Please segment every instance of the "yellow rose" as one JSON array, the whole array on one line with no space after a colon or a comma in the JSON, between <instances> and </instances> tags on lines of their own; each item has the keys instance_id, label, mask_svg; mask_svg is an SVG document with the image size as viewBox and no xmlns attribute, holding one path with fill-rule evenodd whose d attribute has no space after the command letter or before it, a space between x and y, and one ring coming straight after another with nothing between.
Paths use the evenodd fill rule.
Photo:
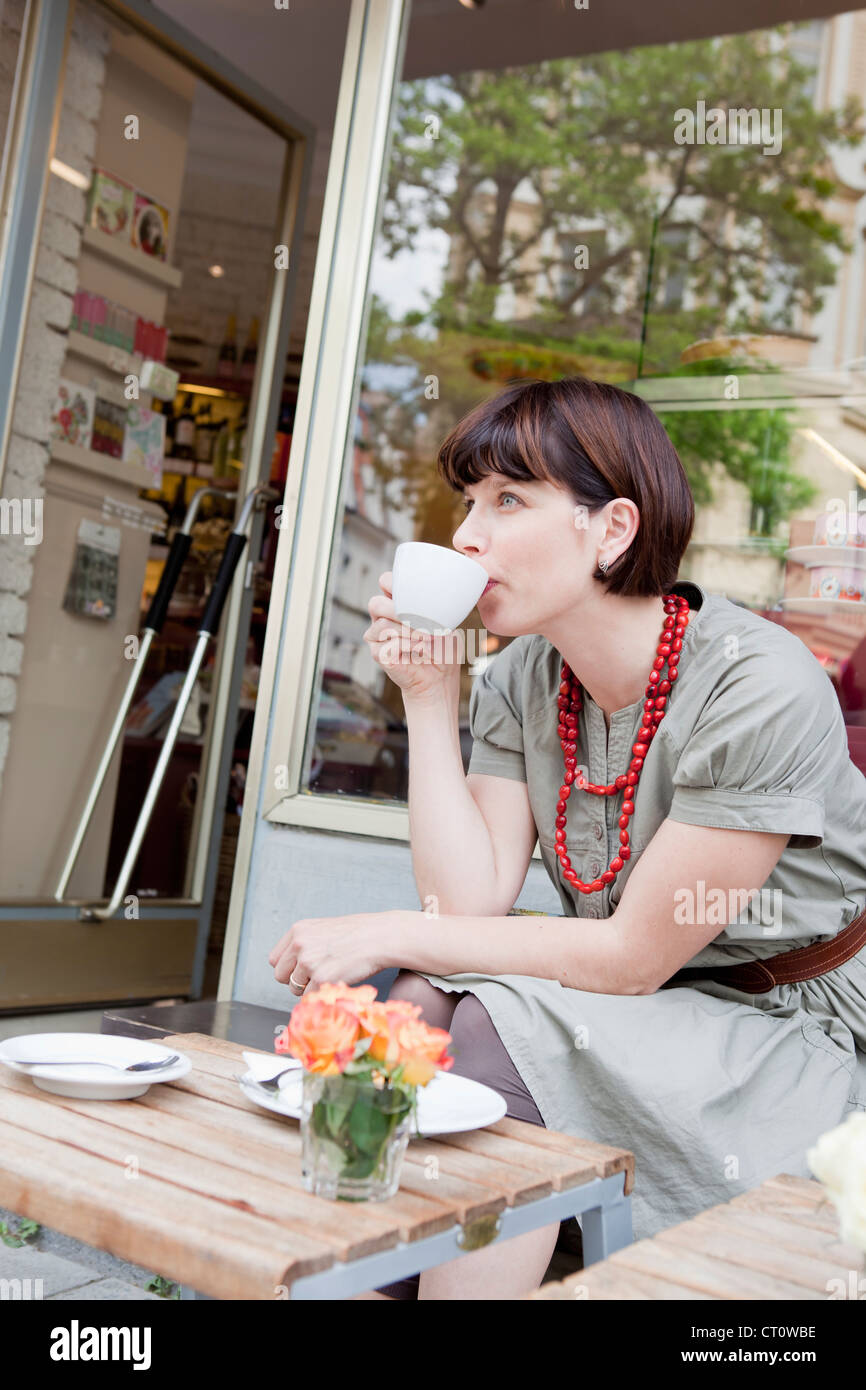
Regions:
<instances>
[{"instance_id":1,"label":"yellow rose","mask_svg":"<svg viewBox=\"0 0 866 1390\"><path fill-rule=\"evenodd\" d=\"M404 1064L403 1079L408 1085L427 1085L438 1070L448 1071L453 1065L454 1059L446 1051L452 1037L445 1030L429 1026L420 1019L406 1019L398 1024L396 1033L397 1055L398 1061Z\"/></svg>"}]
</instances>

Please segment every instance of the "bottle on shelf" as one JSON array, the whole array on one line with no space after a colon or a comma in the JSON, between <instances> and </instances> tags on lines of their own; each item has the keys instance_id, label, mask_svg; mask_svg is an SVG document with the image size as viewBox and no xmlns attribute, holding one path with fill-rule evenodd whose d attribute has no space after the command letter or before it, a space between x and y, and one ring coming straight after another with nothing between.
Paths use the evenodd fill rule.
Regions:
<instances>
[{"instance_id":1,"label":"bottle on shelf","mask_svg":"<svg viewBox=\"0 0 866 1390\"><path fill-rule=\"evenodd\" d=\"M174 447L172 456L179 459L192 460L195 456L195 419L192 409L192 395L186 394L184 405L176 421L174 440Z\"/></svg>"},{"instance_id":2,"label":"bottle on shelf","mask_svg":"<svg viewBox=\"0 0 866 1390\"><path fill-rule=\"evenodd\" d=\"M216 428L212 454L213 474L214 479L221 479L230 475L230 470L228 464L228 450L229 442L232 431L232 422L228 419L224 419Z\"/></svg>"},{"instance_id":3,"label":"bottle on shelf","mask_svg":"<svg viewBox=\"0 0 866 1390\"><path fill-rule=\"evenodd\" d=\"M236 338L236 318L235 314L229 314L225 336L219 350L217 369L217 376L222 378L233 379L237 377L238 368Z\"/></svg>"},{"instance_id":4,"label":"bottle on shelf","mask_svg":"<svg viewBox=\"0 0 866 1390\"><path fill-rule=\"evenodd\" d=\"M252 317L250 327L241 362L239 375L241 380L249 381L254 378L257 358L259 321L257 317Z\"/></svg>"},{"instance_id":5,"label":"bottle on shelf","mask_svg":"<svg viewBox=\"0 0 866 1390\"><path fill-rule=\"evenodd\" d=\"M165 433L164 456L168 457L173 454L175 438L176 420L173 400L161 402L161 411L165 419Z\"/></svg>"},{"instance_id":6,"label":"bottle on shelf","mask_svg":"<svg viewBox=\"0 0 866 1390\"><path fill-rule=\"evenodd\" d=\"M194 454L197 464L209 464L212 456L215 429L218 427L211 417L211 406L209 401L195 418Z\"/></svg>"}]
</instances>

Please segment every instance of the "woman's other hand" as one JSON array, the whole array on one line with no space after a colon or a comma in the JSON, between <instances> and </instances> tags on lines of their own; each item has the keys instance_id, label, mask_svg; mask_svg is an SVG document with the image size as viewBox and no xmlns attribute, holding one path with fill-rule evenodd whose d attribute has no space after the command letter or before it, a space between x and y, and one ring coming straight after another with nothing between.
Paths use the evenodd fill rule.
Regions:
<instances>
[{"instance_id":1,"label":"woman's other hand","mask_svg":"<svg viewBox=\"0 0 866 1390\"><path fill-rule=\"evenodd\" d=\"M405 933L407 917L421 915L401 910L297 920L267 956L276 980L289 986L293 993L300 995L307 989L326 982L352 984L365 979L384 968L399 956L399 941Z\"/></svg>"}]
</instances>

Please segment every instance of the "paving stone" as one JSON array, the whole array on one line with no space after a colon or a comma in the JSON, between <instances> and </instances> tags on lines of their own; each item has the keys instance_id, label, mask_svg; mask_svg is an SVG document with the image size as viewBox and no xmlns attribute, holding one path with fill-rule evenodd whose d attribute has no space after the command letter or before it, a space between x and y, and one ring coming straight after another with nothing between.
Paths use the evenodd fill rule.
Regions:
<instances>
[{"instance_id":1,"label":"paving stone","mask_svg":"<svg viewBox=\"0 0 866 1390\"><path fill-rule=\"evenodd\" d=\"M144 1289L115 1278L107 1278L88 1283L79 1289L70 1289L58 1294L48 1295L49 1299L56 1301L145 1301L160 1300L158 1295L149 1292Z\"/></svg>"},{"instance_id":2,"label":"paving stone","mask_svg":"<svg viewBox=\"0 0 866 1390\"><path fill-rule=\"evenodd\" d=\"M99 1275L82 1263L62 1258L55 1254L24 1246L16 1248L0 1243L0 1280L42 1280L42 1297L47 1299L100 1280Z\"/></svg>"}]
</instances>

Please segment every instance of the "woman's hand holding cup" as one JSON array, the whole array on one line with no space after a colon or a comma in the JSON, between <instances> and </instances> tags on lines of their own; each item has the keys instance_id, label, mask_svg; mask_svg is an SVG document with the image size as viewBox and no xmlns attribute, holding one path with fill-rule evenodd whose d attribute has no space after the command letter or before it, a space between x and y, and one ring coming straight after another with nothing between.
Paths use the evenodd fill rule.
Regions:
<instances>
[{"instance_id":1,"label":"woman's hand holding cup","mask_svg":"<svg viewBox=\"0 0 866 1390\"><path fill-rule=\"evenodd\" d=\"M459 687L462 654L457 632L435 634L411 627L397 618L392 595L392 571L387 571L379 577L381 594L373 596L367 603L372 625L362 634L369 647L374 660L404 693L404 698L425 698Z\"/></svg>"}]
</instances>

